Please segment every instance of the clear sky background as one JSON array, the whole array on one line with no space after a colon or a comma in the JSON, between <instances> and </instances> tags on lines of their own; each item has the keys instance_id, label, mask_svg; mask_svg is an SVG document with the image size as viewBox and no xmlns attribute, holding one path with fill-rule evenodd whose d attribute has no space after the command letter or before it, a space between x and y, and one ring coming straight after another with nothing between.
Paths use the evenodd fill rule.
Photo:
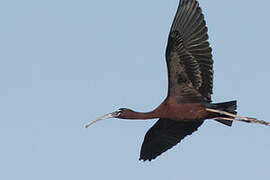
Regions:
<instances>
[{"instance_id":1,"label":"clear sky background","mask_svg":"<svg viewBox=\"0 0 270 180\"><path fill-rule=\"evenodd\" d=\"M270 128L259 125L236 123L230 128L209 120L195 133L151 162L139 162L140 147L146 132L155 121L129 121L113 119L101 122L85 130L84 124L94 118L122 107L126 107L141 111L149 111L159 105L167 95L167 73L164 56L168 33L178 5L178 0L165 0L161 1L151 0L48 0L44 1L30 0L0 0L0 6L0 126L0 179L10 180L21 179L34 180L63 179L67 180L82 179L102 180L113 179L125 179L136 180L140 179L173 180L217 179L221 180L236 179L252 180L256 179L265 180L269 179L270 163ZM266 0L251 1L241 0L229 0L223 1L201 0L200 4L203 10L209 30L210 43L213 49L214 65L214 88L213 101L219 102L237 99L239 114L270 121L269 98L270 61L269 54L270 31L269 12L270 1Z\"/></svg>"}]
</instances>

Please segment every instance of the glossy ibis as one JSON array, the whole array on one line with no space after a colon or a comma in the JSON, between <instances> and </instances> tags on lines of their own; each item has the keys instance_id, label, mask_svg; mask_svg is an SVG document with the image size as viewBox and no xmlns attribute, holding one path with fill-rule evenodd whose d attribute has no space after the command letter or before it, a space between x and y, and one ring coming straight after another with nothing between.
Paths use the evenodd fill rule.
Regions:
<instances>
[{"instance_id":1,"label":"glossy ibis","mask_svg":"<svg viewBox=\"0 0 270 180\"><path fill-rule=\"evenodd\" d=\"M213 83L213 61L211 52L212 50L208 42L208 37L206 24L200 7L196 0L181 0L169 34L166 52L166 58L168 73L168 94L165 100L157 108L150 112L143 113L134 111L126 108L122 108L114 112L105 115L87 124L86 127L97 121L110 118L129 119L150 119L159 118L155 125L149 129L145 136L140 153L140 160L152 160L181 141L185 137L191 134L199 128L206 119L213 119L230 127L233 121L254 122L269 125L267 122L258 120L254 118L241 117L236 115L236 101L220 103L211 103L211 98Z\"/></svg>"}]
</instances>

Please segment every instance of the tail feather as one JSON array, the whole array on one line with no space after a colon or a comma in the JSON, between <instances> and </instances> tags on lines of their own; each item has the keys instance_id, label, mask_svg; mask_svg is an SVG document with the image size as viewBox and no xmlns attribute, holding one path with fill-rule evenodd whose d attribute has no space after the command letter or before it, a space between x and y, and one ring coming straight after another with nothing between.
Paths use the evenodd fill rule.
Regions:
<instances>
[{"instance_id":1,"label":"tail feather","mask_svg":"<svg viewBox=\"0 0 270 180\"><path fill-rule=\"evenodd\" d=\"M228 112L233 114L237 114L237 110L236 112L237 106L237 101L234 100L234 101L225 102L221 103L217 103L213 104L215 109L217 109ZM228 126L232 126L233 121L226 120L220 119L219 121L218 117L228 117L225 115L216 114L219 116L215 118L215 120L223 124Z\"/></svg>"},{"instance_id":2,"label":"tail feather","mask_svg":"<svg viewBox=\"0 0 270 180\"><path fill-rule=\"evenodd\" d=\"M228 126L232 126L233 121L226 120L220 119L215 119L216 121Z\"/></svg>"}]
</instances>

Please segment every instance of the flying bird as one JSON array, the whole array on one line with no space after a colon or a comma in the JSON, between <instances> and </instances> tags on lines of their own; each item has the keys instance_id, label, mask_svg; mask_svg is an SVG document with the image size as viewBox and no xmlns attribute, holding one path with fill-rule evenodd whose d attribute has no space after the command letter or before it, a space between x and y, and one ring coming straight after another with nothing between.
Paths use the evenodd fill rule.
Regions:
<instances>
[{"instance_id":1,"label":"flying bird","mask_svg":"<svg viewBox=\"0 0 270 180\"><path fill-rule=\"evenodd\" d=\"M174 20L169 33L168 41L166 51L166 60L168 72L168 93L166 98L157 108L150 112L138 112L125 108L121 108L114 112L107 114L88 123L85 127L88 127L95 122L101 120L110 118L129 119L160 119L148 131L145 136L140 153L140 160L148 160L150 161L177 144L188 135L190 135L200 127L206 119L213 119L228 126L232 126L232 121L238 121L258 123L268 125L270 123L253 118L237 116L236 107L237 109L236 100L232 101L220 103L212 103L211 97L213 86L213 67L212 50L209 44L206 24L199 3L195 0L180 0L178 8Z\"/></svg>"}]
</instances>

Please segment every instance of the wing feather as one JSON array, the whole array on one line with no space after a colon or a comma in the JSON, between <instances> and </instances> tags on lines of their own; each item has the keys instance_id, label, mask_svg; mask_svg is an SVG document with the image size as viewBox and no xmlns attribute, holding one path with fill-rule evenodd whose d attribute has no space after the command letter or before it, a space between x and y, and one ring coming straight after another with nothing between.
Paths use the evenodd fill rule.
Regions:
<instances>
[{"instance_id":1,"label":"wing feather","mask_svg":"<svg viewBox=\"0 0 270 180\"><path fill-rule=\"evenodd\" d=\"M192 84L192 87L198 92L193 95L198 97L198 93L204 97L207 101L211 101L211 97L213 85L213 69L212 50L209 44L208 39L208 31L199 3L195 0L181 0L171 28L166 52L166 56L167 64L168 68L169 78L178 77L180 71L175 70L173 71L169 69L179 63L183 66L179 68L185 69L184 76L186 75ZM181 88L183 88L183 82L181 87L177 84L175 84L175 81L169 80L169 87L173 88L174 90L179 92L178 95L184 96L184 94L181 94ZM173 41L180 42L176 39L181 39L181 45L171 42ZM176 53L178 54L178 56L172 55ZM177 33L177 38L175 39L176 35ZM182 75L184 73L181 71ZM174 75L171 73L176 73Z\"/></svg>"},{"instance_id":2,"label":"wing feather","mask_svg":"<svg viewBox=\"0 0 270 180\"><path fill-rule=\"evenodd\" d=\"M198 127L202 125L203 121L187 121L181 122L168 119L159 119L154 125L153 127L149 129L145 136L141 149L140 156L140 160L148 160L150 161L177 144L188 135L190 135L195 131L199 128Z\"/></svg>"}]
</instances>

